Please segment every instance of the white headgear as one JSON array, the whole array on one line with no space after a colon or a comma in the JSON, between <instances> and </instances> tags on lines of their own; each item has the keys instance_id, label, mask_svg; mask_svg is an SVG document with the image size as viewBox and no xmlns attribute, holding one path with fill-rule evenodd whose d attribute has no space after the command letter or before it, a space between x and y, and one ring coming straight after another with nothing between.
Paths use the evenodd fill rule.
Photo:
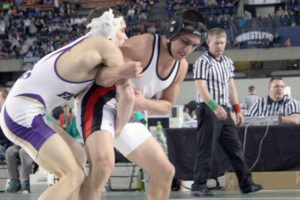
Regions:
<instances>
[{"instance_id":1,"label":"white headgear","mask_svg":"<svg viewBox=\"0 0 300 200\"><path fill-rule=\"evenodd\" d=\"M110 10L104 12L101 16L97 18L93 18L89 24L87 24L87 28L90 28L90 30L87 34L87 35L96 36L101 36L108 39L113 41L114 43L116 40L116 35L121 25L121 22L123 18L122 16L115 18L112 9L108 9Z\"/></svg>"}]
</instances>

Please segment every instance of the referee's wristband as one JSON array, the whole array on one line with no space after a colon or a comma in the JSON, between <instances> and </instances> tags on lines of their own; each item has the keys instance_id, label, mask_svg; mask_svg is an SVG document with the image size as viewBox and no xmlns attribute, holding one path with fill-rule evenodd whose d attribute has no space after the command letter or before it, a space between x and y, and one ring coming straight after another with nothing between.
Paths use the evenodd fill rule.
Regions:
<instances>
[{"instance_id":1,"label":"referee's wristband","mask_svg":"<svg viewBox=\"0 0 300 200\"><path fill-rule=\"evenodd\" d=\"M210 100L207 104L210 109L214 111L219 107L218 103L214 100Z\"/></svg>"},{"instance_id":2,"label":"referee's wristband","mask_svg":"<svg viewBox=\"0 0 300 200\"><path fill-rule=\"evenodd\" d=\"M240 104L234 104L233 107L234 112L236 113L240 113L241 111Z\"/></svg>"}]
</instances>

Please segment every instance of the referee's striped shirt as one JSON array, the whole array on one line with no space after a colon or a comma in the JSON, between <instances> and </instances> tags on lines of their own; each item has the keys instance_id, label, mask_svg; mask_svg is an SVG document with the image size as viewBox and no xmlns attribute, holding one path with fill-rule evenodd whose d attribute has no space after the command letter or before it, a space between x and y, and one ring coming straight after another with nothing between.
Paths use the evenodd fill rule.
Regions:
<instances>
[{"instance_id":1,"label":"referee's striped shirt","mask_svg":"<svg viewBox=\"0 0 300 200\"><path fill-rule=\"evenodd\" d=\"M241 108L246 109L244 110L249 110L260 98L259 96L255 95L248 95L241 104Z\"/></svg>"},{"instance_id":2,"label":"referee's striped shirt","mask_svg":"<svg viewBox=\"0 0 300 200\"><path fill-rule=\"evenodd\" d=\"M209 52L205 52L203 55L198 58L194 64L193 69L194 80L206 80L207 82L208 90L213 99L220 105L225 105L230 106L229 97L229 80L234 77L234 69L233 62L230 58L222 55L220 60L216 60ZM198 93L197 96L197 102L205 102Z\"/></svg>"},{"instance_id":3,"label":"referee's striped shirt","mask_svg":"<svg viewBox=\"0 0 300 200\"><path fill-rule=\"evenodd\" d=\"M284 116L288 116L292 114L300 114L300 110L296 100L292 98L287 95L285 95L282 100L276 102L272 100L269 96L259 99L257 103L253 105L253 106L249 111L248 115L251 116L277 116L281 115Z\"/></svg>"}]
</instances>

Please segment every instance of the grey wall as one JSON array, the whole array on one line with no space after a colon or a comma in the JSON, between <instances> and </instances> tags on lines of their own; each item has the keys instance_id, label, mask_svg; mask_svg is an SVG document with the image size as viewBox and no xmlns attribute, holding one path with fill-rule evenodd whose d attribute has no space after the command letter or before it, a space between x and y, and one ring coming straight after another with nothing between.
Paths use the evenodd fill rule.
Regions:
<instances>
[{"instance_id":1,"label":"grey wall","mask_svg":"<svg viewBox=\"0 0 300 200\"><path fill-rule=\"evenodd\" d=\"M268 92L268 83L270 79L268 78L261 78L257 79L239 79L235 80L237 88L240 101L242 101L247 94L249 85L253 85L256 86L257 94L257 95L262 96L266 96ZM193 81L187 81L182 83L180 93L176 103L182 105L187 103L192 100L196 100L196 97L194 83ZM286 86L290 86L291 88L291 96L296 99L300 101L300 77L285 77L284 79Z\"/></svg>"},{"instance_id":2,"label":"grey wall","mask_svg":"<svg viewBox=\"0 0 300 200\"><path fill-rule=\"evenodd\" d=\"M276 48L262 49L264 48L258 49L237 49L229 50L225 51L225 55L229 56L233 61L273 61L288 60L299 59L299 57L300 47L291 47L287 48ZM199 51L192 53L187 59L189 63L194 63L197 59L204 52L200 52Z\"/></svg>"}]
</instances>

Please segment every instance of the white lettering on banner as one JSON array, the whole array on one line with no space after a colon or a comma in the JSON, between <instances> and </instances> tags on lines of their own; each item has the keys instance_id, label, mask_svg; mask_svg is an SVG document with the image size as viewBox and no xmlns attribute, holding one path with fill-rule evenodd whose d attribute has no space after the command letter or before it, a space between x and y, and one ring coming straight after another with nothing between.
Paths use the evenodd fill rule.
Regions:
<instances>
[{"instance_id":1,"label":"white lettering on banner","mask_svg":"<svg viewBox=\"0 0 300 200\"><path fill-rule=\"evenodd\" d=\"M284 0L249 0L249 5L258 5L271 4L275 4L284 2Z\"/></svg>"},{"instance_id":2,"label":"white lettering on banner","mask_svg":"<svg viewBox=\"0 0 300 200\"><path fill-rule=\"evenodd\" d=\"M257 31L253 31L249 32L243 33L239 35L235 38L236 42L238 42L238 43L247 41L252 40L257 40L268 39L269 41L273 41L274 36L273 35L273 34L267 32Z\"/></svg>"}]
</instances>

